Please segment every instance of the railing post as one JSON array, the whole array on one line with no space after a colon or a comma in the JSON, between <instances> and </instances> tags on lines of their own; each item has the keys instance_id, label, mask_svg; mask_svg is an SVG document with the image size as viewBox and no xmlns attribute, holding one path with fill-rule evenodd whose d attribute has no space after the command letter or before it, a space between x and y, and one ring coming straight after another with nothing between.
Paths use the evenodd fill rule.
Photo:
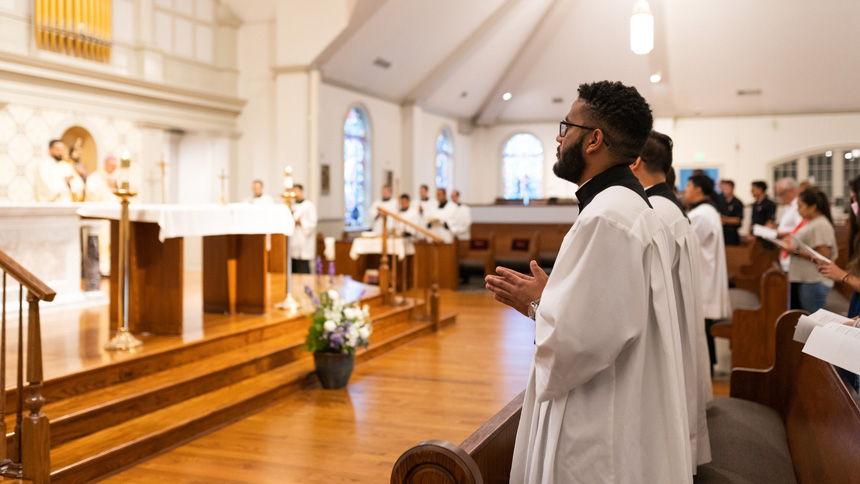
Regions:
<instances>
[{"instance_id":1,"label":"railing post","mask_svg":"<svg viewBox=\"0 0 860 484\"><path fill-rule=\"evenodd\" d=\"M431 320L435 331L439 331L440 327L439 300L439 286L438 282L439 278L439 253L440 247L438 243L433 243L434 255L434 261L432 286L432 290L430 303L431 309Z\"/></svg>"},{"instance_id":2,"label":"railing post","mask_svg":"<svg viewBox=\"0 0 860 484\"><path fill-rule=\"evenodd\" d=\"M32 481L36 484L50 483L50 438L49 421L41 409L45 402L44 397L40 394L43 380L42 355L39 306L39 298L28 291L27 300L29 305L27 366L28 394L25 404L30 413L24 419L22 427L22 438L23 442L22 457L23 477Z\"/></svg>"},{"instance_id":3,"label":"railing post","mask_svg":"<svg viewBox=\"0 0 860 484\"><path fill-rule=\"evenodd\" d=\"M382 217L382 245L379 274L379 285L383 300L383 304L390 304L389 279L389 268L387 245L387 216L385 213L381 213Z\"/></svg>"}]
</instances>

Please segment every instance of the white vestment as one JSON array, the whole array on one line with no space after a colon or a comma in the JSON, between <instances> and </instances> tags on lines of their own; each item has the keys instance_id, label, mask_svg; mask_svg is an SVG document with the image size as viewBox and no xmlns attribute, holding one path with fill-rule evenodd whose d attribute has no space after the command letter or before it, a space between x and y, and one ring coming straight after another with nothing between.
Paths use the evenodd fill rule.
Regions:
<instances>
[{"instance_id":1,"label":"white vestment","mask_svg":"<svg viewBox=\"0 0 860 484\"><path fill-rule=\"evenodd\" d=\"M249 204L254 204L269 205L274 204L273 198L269 195L264 193L258 197L254 196L246 198L243 202Z\"/></svg>"},{"instance_id":2,"label":"white vestment","mask_svg":"<svg viewBox=\"0 0 860 484\"><path fill-rule=\"evenodd\" d=\"M120 198L113 194L113 189L108 180L112 180L115 186L117 180L115 175L118 171L114 170L114 175L111 175L102 170L98 170L88 176L86 181L85 202L112 202L119 203ZM102 275L108 275L110 272L110 252L111 248L110 231L110 220L102 220L99 232L99 270Z\"/></svg>"},{"instance_id":3,"label":"white vestment","mask_svg":"<svg viewBox=\"0 0 860 484\"><path fill-rule=\"evenodd\" d=\"M398 214L405 219L410 222L421 227L425 227L426 223L423 217L419 213L418 209L414 207L411 207L405 211L398 211ZM398 221L395 225L395 234L400 235L404 234L413 236L416 240L421 238L421 235L413 228Z\"/></svg>"},{"instance_id":4,"label":"white vestment","mask_svg":"<svg viewBox=\"0 0 860 484\"><path fill-rule=\"evenodd\" d=\"M456 207L450 220L447 220L448 227L454 237L459 240L470 240L471 214L471 210L466 204L455 204Z\"/></svg>"},{"instance_id":5,"label":"white vestment","mask_svg":"<svg viewBox=\"0 0 860 484\"><path fill-rule=\"evenodd\" d=\"M692 462L694 475L697 466L711 462L711 456L706 411L707 405L713 398L709 359L703 312L700 278L701 250L698 239L689 221L675 201L671 188L662 184L648 189L649 200L674 241L672 273L680 330L685 391L689 424Z\"/></svg>"},{"instance_id":6,"label":"white vestment","mask_svg":"<svg viewBox=\"0 0 860 484\"><path fill-rule=\"evenodd\" d=\"M688 216L699 241L701 249L701 273L703 304L703 314L706 319L718 320L731 317L732 311L729 296L729 292L725 248L721 217L715 207L708 203L700 203L688 212Z\"/></svg>"},{"instance_id":7,"label":"white vestment","mask_svg":"<svg viewBox=\"0 0 860 484\"><path fill-rule=\"evenodd\" d=\"M612 186L599 192L582 211L562 243L556 262L542 295L536 319L535 351L517 435L510 483L593 484L692 483L688 429L680 366L679 337L666 236L657 215L637 192L623 186ZM604 182L603 173L589 182L589 189ZM583 201L582 188L576 195Z\"/></svg>"},{"instance_id":8,"label":"white vestment","mask_svg":"<svg viewBox=\"0 0 860 484\"><path fill-rule=\"evenodd\" d=\"M81 201L84 197L84 182L71 164L64 161L57 161L50 157L40 161L37 167L34 182L36 202L64 202ZM67 186L65 179L68 175L72 177L70 182Z\"/></svg>"},{"instance_id":9,"label":"white vestment","mask_svg":"<svg viewBox=\"0 0 860 484\"><path fill-rule=\"evenodd\" d=\"M370 217L373 217L372 231L377 234L382 234L382 217L378 213L378 208L381 207L385 208L390 211L395 213L399 212L399 203L393 196L387 200L375 200L371 205L369 213ZM394 220L390 219L386 222L389 231L394 229Z\"/></svg>"},{"instance_id":10,"label":"white vestment","mask_svg":"<svg viewBox=\"0 0 860 484\"><path fill-rule=\"evenodd\" d=\"M797 226L801 223L803 219L800 215L797 208L797 196L786 208L779 222L777 232L781 234L788 234L793 232ZM791 257L789 254L784 257L780 256L780 266L784 272L789 272Z\"/></svg>"},{"instance_id":11,"label":"white vestment","mask_svg":"<svg viewBox=\"0 0 860 484\"><path fill-rule=\"evenodd\" d=\"M454 235L450 229L449 221L452 220L458 207L455 203L449 201L442 207L437 207L429 212L429 214L425 213L425 217L429 223L429 229L436 235L442 238L444 243L452 243L454 240Z\"/></svg>"},{"instance_id":12,"label":"white vestment","mask_svg":"<svg viewBox=\"0 0 860 484\"><path fill-rule=\"evenodd\" d=\"M432 198L428 198L427 200L421 200L420 196L417 203L419 208L419 212L426 220L428 217L428 215L438 208L438 201Z\"/></svg>"},{"instance_id":13,"label":"white vestment","mask_svg":"<svg viewBox=\"0 0 860 484\"><path fill-rule=\"evenodd\" d=\"M293 259L312 260L316 257L316 239L317 213L314 204L310 201L306 199L301 202L294 202L292 206L292 211L296 226L292 236L291 247L291 256Z\"/></svg>"}]
</instances>

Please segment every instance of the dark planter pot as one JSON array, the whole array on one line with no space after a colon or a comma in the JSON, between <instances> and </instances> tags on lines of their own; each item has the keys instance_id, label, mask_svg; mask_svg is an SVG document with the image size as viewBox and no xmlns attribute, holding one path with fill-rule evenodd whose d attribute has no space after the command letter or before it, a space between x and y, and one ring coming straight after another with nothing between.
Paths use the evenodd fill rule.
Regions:
<instances>
[{"instance_id":1,"label":"dark planter pot","mask_svg":"<svg viewBox=\"0 0 860 484\"><path fill-rule=\"evenodd\" d=\"M328 389L339 389L343 388L347 385L352 372L354 368L355 356L352 354L328 353L322 352L313 352L317 376L323 388Z\"/></svg>"}]
</instances>

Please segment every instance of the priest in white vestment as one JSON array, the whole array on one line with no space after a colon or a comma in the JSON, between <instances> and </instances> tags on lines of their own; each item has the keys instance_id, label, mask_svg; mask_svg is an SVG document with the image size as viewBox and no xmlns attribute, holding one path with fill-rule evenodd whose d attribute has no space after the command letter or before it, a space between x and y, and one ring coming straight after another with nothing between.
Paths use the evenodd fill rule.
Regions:
<instances>
[{"instance_id":1,"label":"priest in white vestment","mask_svg":"<svg viewBox=\"0 0 860 484\"><path fill-rule=\"evenodd\" d=\"M419 188L419 198L417 202L419 214L423 217L427 219L427 215L437 208L438 208L438 201L429 197L429 186L423 183Z\"/></svg>"},{"instance_id":2,"label":"priest in white vestment","mask_svg":"<svg viewBox=\"0 0 860 484\"><path fill-rule=\"evenodd\" d=\"M119 198L113 193L117 188L118 177L117 160L113 155L108 155L103 162L103 168L89 175L86 180L85 201L99 203L119 203ZM102 276L108 276L110 272L110 252L111 248L110 231L110 220L102 220L99 232L99 270Z\"/></svg>"},{"instance_id":3,"label":"priest in white vestment","mask_svg":"<svg viewBox=\"0 0 860 484\"><path fill-rule=\"evenodd\" d=\"M443 243L452 243L454 240L454 236L448 224L454 217L457 210L457 205L448 201L447 197L447 193L445 189L439 188L436 192L437 207L429 211L424 215L428 223L428 228L436 235L443 239Z\"/></svg>"},{"instance_id":4,"label":"priest in white vestment","mask_svg":"<svg viewBox=\"0 0 860 484\"><path fill-rule=\"evenodd\" d=\"M532 276L519 275L500 267L497 276L487 276L487 287L496 294L496 299L534 317L536 324L534 361L526 390L514 453L510 482L536 484L595 484L692 483L690 444L679 349L680 340L672 282L669 242L662 224L628 165L636 159L651 130L652 118L649 106L634 88L604 81L580 86L579 96L560 125L558 159L552 170L561 178L579 185L580 213L563 242L549 279L532 260Z\"/></svg>"},{"instance_id":5,"label":"priest in white vestment","mask_svg":"<svg viewBox=\"0 0 860 484\"><path fill-rule=\"evenodd\" d=\"M703 314L706 321L706 335L711 365L716 365L716 356L714 340L710 333L710 327L718 321L731 317L732 312L729 293L725 248L720 212L709 202L714 189L714 182L706 175L694 175L689 178L684 195L685 200L690 209L688 216L698 237L701 249L701 278L703 302Z\"/></svg>"},{"instance_id":6,"label":"priest in white vestment","mask_svg":"<svg viewBox=\"0 0 860 484\"><path fill-rule=\"evenodd\" d=\"M82 201L84 197L84 183L72 164L64 160L65 146L61 140L52 140L49 144L49 158L39 161L34 178L35 198L36 202L65 202Z\"/></svg>"},{"instance_id":7,"label":"priest in white vestment","mask_svg":"<svg viewBox=\"0 0 860 484\"><path fill-rule=\"evenodd\" d=\"M409 222L418 226L422 226L426 223L416 207L412 206L410 196L404 193L400 197L400 204L398 214ZM422 236L414 228L398 221L395 225L395 233L398 235L413 237L413 240L417 240Z\"/></svg>"},{"instance_id":8,"label":"priest in white vestment","mask_svg":"<svg viewBox=\"0 0 860 484\"><path fill-rule=\"evenodd\" d=\"M245 199L243 203L252 204L265 205L269 205L274 204L273 198L269 195L264 193L264 188L262 180L254 180L252 184L252 196Z\"/></svg>"},{"instance_id":9,"label":"priest in white vestment","mask_svg":"<svg viewBox=\"0 0 860 484\"><path fill-rule=\"evenodd\" d=\"M457 190L452 190L451 199L456 208L450 220L447 221L447 227L451 232L454 238L458 240L470 240L471 216L471 209L466 205L461 203L460 198L460 192Z\"/></svg>"},{"instance_id":10,"label":"priest in white vestment","mask_svg":"<svg viewBox=\"0 0 860 484\"><path fill-rule=\"evenodd\" d=\"M313 203L304 197L302 184L296 184L293 190L297 196L292 205L292 212L295 223L295 228L292 236L291 247L291 254L293 273L302 274L310 274L313 261L317 254L316 243L317 211Z\"/></svg>"},{"instance_id":11,"label":"priest in white vestment","mask_svg":"<svg viewBox=\"0 0 860 484\"><path fill-rule=\"evenodd\" d=\"M392 196L392 192L391 187L385 185L382 189L382 198L372 202L369 214L373 217L372 231L377 234L382 234L382 216L378 213L378 208L382 207L390 211L395 213L399 210L398 203ZM387 220L387 229L390 231L394 229L394 220Z\"/></svg>"},{"instance_id":12,"label":"priest in white vestment","mask_svg":"<svg viewBox=\"0 0 860 484\"><path fill-rule=\"evenodd\" d=\"M713 398L712 384L705 331L700 280L700 248L698 238L672 188L666 182L667 173L672 169L672 140L664 134L652 131L639 157L630 168L644 187L651 203L669 234L673 251L672 275L680 329L685 391L690 431L691 454L694 474L697 466L711 462L711 457L706 410L707 405Z\"/></svg>"}]
</instances>

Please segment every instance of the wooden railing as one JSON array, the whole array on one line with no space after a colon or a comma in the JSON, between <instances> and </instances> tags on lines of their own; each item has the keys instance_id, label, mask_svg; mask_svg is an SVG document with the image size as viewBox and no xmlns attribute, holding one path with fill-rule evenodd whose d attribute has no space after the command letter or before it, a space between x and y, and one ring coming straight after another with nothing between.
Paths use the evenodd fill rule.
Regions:
<instances>
[{"instance_id":1,"label":"wooden railing","mask_svg":"<svg viewBox=\"0 0 860 484\"><path fill-rule=\"evenodd\" d=\"M445 242L442 238L423 227L407 220L398 214L385 208L381 207L377 210L382 218L382 229L383 234L379 273L379 283L383 298L383 303L390 304L397 286L395 269L393 278L388 256L388 237L389 217L420 234L432 243L433 247L432 280L431 278L429 301L430 317L433 322L435 329L439 329L440 320L439 313L439 255L438 244ZM417 279L418 263L414 267ZM426 295L427 288L425 288L425 301L429 300ZM405 279L402 287L406 287Z\"/></svg>"},{"instance_id":2,"label":"wooden railing","mask_svg":"<svg viewBox=\"0 0 860 484\"><path fill-rule=\"evenodd\" d=\"M18 300L17 388L17 401L15 435L17 445L15 455L8 455L6 441L7 430L4 417L0 422L3 437L0 441L0 470L4 476L31 480L35 484L50 483L50 432L48 419L41 411L46 399L41 395L43 377L39 301L53 301L57 293L6 254L0 250L0 269L2 273L2 325L0 329L0 415L6 417L6 369L7 275L19 283ZM24 346L23 297L24 289L27 289L28 317L27 328L28 332L26 352L27 356L27 397L24 399ZM29 414L23 415L25 404Z\"/></svg>"}]
</instances>

